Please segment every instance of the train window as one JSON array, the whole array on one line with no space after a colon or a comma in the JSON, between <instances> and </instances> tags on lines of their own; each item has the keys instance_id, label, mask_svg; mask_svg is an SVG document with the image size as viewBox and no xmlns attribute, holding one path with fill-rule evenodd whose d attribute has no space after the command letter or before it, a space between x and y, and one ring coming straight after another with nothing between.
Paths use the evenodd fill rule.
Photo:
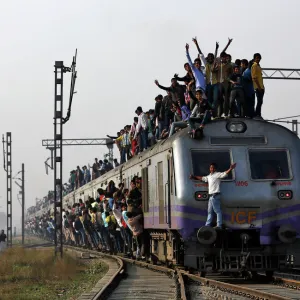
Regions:
<instances>
[{"instance_id":1,"label":"train window","mask_svg":"<svg viewBox=\"0 0 300 300\"><path fill-rule=\"evenodd\" d=\"M218 171L222 172L228 170L230 166L231 162L230 152L225 150L212 151L192 150L191 152L192 158L193 170L193 174L196 176L205 176L209 174L209 167L212 162L216 163ZM231 171L225 179L226 180L231 180L232 178L232 173Z\"/></svg>"},{"instance_id":2,"label":"train window","mask_svg":"<svg viewBox=\"0 0 300 300\"><path fill-rule=\"evenodd\" d=\"M251 173L251 178L255 180L266 179L272 179L270 180L279 179L290 179L291 177L288 161L288 156L286 150L263 150L249 150L249 157Z\"/></svg>"}]
</instances>

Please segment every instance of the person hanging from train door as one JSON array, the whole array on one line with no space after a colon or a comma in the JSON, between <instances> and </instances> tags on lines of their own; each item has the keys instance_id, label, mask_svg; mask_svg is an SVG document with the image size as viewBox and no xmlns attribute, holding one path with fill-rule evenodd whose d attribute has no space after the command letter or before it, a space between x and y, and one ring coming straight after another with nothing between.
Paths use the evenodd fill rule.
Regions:
<instances>
[{"instance_id":1,"label":"person hanging from train door","mask_svg":"<svg viewBox=\"0 0 300 300\"><path fill-rule=\"evenodd\" d=\"M190 179L196 180L200 180L208 183L209 200L208 205L208 213L207 220L205 226L211 226L213 219L213 213L217 214L217 224L216 228L222 228L223 224L222 220L221 199L221 193L220 189L221 179L225 178L236 166L236 163L231 164L230 168L224 172L217 172L217 166L215 163L211 163L209 168L210 174L206 176L198 176L190 175Z\"/></svg>"}]
</instances>

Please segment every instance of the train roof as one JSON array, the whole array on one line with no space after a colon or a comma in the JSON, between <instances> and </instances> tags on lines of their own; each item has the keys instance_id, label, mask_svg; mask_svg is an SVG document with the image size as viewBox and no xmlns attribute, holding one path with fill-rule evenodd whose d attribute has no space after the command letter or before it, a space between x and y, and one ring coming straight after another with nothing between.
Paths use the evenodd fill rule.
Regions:
<instances>
[{"instance_id":1,"label":"train roof","mask_svg":"<svg viewBox=\"0 0 300 300\"><path fill-rule=\"evenodd\" d=\"M122 167L124 168L128 168L136 164L137 161L146 159L157 153L162 152L171 148L174 141L178 139L189 135L189 131L191 130L187 127L174 134L166 139L161 140L154 145L143 152L138 154L127 162L118 167L118 169ZM246 123L248 127L252 125L266 126L266 130L272 130L272 128L277 128L281 130L285 130L286 132L299 139L297 135L289 129L279 124L278 124L263 120L259 120L240 118L236 118L234 119L216 119L207 124L205 128L210 129L218 124L222 123L226 124L230 122L242 122ZM205 135L205 129L204 132Z\"/></svg>"}]
</instances>

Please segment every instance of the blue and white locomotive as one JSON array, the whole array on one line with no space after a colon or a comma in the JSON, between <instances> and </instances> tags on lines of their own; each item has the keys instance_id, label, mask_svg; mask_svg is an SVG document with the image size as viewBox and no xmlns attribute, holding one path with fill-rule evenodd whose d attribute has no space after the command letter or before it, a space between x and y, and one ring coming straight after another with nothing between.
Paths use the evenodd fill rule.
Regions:
<instances>
[{"instance_id":1,"label":"blue and white locomotive","mask_svg":"<svg viewBox=\"0 0 300 300\"><path fill-rule=\"evenodd\" d=\"M151 254L166 263L179 264L204 272L214 270L234 272L249 271L265 271L269 274L273 271L289 267L300 266L300 143L296 134L284 127L265 121L246 119L221 119L210 122L205 128L205 136L200 140L191 139L187 128L180 131L133 158L129 161L77 190L64 198L64 205L74 204L80 198L96 197L98 188L105 188L110 180L117 182L124 182L125 187L129 187L130 181L134 175L142 176L142 188L144 219L144 228L149 232L151 239L150 248ZM217 163L219 172L227 170L232 162L237 162L237 167L221 183L221 196L224 230L217 231L213 228L204 226L207 216L208 195L206 183L188 179L190 174L201 176L208 175L210 162Z\"/></svg>"}]
</instances>

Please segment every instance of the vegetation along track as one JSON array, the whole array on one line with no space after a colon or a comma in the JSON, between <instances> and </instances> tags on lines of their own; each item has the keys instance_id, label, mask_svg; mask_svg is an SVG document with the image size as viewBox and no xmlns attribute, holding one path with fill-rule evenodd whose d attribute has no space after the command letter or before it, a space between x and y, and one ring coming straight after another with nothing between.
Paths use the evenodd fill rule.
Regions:
<instances>
[{"instance_id":1,"label":"vegetation along track","mask_svg":"<svg viewBox=\"0 0 300 300\"><path fill-rule=\"evenodd\" d=\"M300 282L288 279L275 277L272 282L264 280L248 281L215 276L212 278L205 278L183 271L155 265L130 259L72 246L64 246L68 249L83 253L83 255L101 258L109 265L109 271L96 285L92 290L82 295L78 300L91 300L99 299L103 300L128 299L156 299L209 300L213 299L240 300L248 299L263 300L275 300L300 299Z\"/></svg>"}]
</instances>

